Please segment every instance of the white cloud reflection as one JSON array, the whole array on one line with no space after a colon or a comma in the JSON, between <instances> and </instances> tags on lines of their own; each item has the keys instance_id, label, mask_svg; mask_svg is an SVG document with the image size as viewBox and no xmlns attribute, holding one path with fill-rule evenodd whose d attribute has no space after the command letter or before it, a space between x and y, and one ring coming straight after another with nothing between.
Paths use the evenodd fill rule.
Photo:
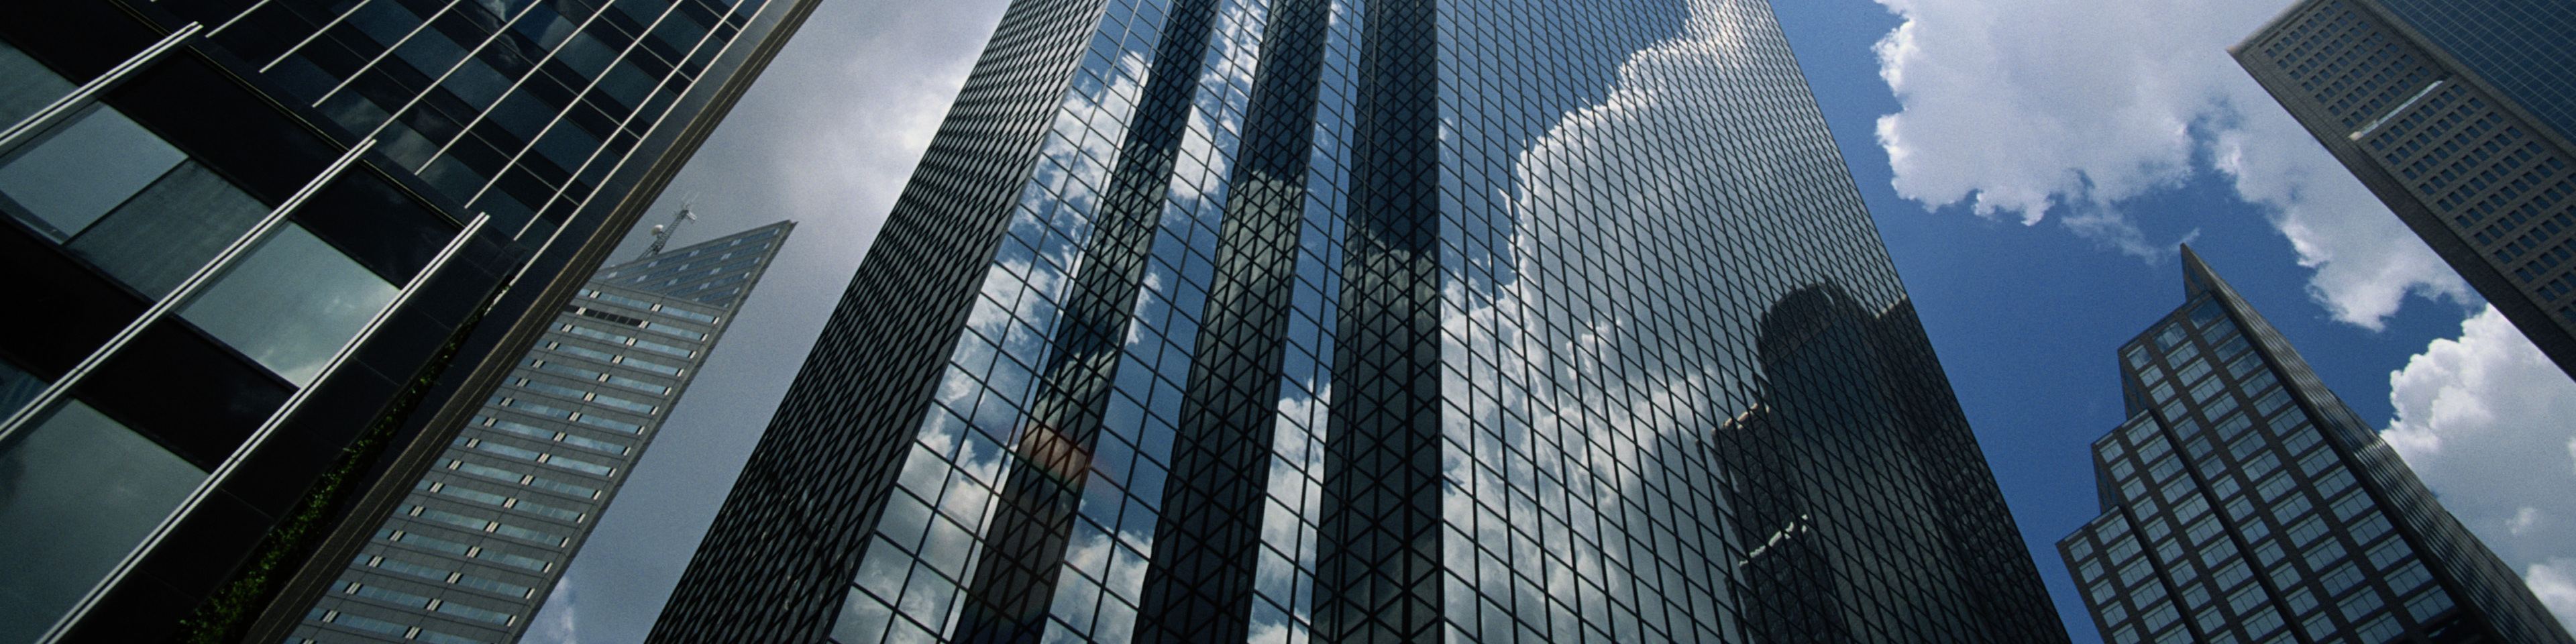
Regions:
<instances>
[{"instance_id":1,"label":"white cloud reflection","mask_svg":"<svg viewBox=\"0 0 2576 644\"><path fill-rule=\"evenodd\" d=\"M1443 378L1444 398L1458 408L1445 416L1443 430L1465 453L1447 453L1443 518L1475 536L1446 542L1446 565L1478 592L1450 591L1449 614L1473 619L1477 593L1502 598L1528 624L1568 624L1568 609L1597 626L1624 623L1611 615L1613 594L1623 608L1660 622L1666 610L1697 611L1728 603L1724 559L1729 530L1718 510L1679 490L1715 489L1701 446L1708 419L1732 417L1730 375L1747 369L1750 346L1678 346L1692 337L1723 345L1726 326L1747 338L1762 305L1782 293L1716 292L1730 271L1760 261L1682 234L1660 235L1673 221L1714 220L1736 244L1778 244L1765 252L1852 245L1856 231L1821 227L1791 232L1741 224L1754 195L1818 179L1756 160L1778 148L1816 144L1755 124L1787 114L1761 95L1698 89L1707 78L1797 87L1794 65L1778 65L1784 45L1750 29L1768 9L1756 1L1697 0L1665 28L1592 17L1535 15L1460 28L1461 36L1516 40L1496 48L1523 49L1563 37L1512 33L1533 21L1550 29L1600 29L1601 49L1633 48L1620 61L1553 60L1599 54L1595 51L1534 51L1517 64L1556 64L1570 93L1589 97L1565 108L1520 148L1509 141L1520 124L1468 107L1455 139L1474 156L1513 160L1508 176L1468 177L1466 203L1452 208L1468 219L1449 241L1465 251L1444 283L1443 362L1463 372ZM1461 69L1445 98L1476 97L1478 69ZM1637 146L1636 136L1725 131L1727 136L1673 137ZM1656 544L1657 561L1634 560L1631 541ZM1707 581L1707 588L1684 585L1662 575L1670 571ZM1665 329L1677 320L1703 320L1718 328ZM1825 274L1776 275L1780 282L1825 281ZM1678 275L1651 287L1635 271ZM1594 261L1633 270L1593 271Z\"/></svg>"}]
</instances>

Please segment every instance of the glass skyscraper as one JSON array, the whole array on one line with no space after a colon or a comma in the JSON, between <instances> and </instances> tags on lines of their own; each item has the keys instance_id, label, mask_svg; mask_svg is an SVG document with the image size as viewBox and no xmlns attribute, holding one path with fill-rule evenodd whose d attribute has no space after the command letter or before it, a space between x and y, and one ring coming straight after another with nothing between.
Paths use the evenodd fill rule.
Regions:
<instances>
[{"instance_id":1,"label":"glass skyscraper","mask_svg":"<svg viewBox=\"0 0 2576 644\"><path fill-rule=\"evenodd\" d=\"M1510 642L2063 641L2066 636L1775 20L1762 0L1035 0L1013 3L671 598L650 639L659 642Z\"/></svg>"},{"instance_id":2,"label":"glass skyscraper","mask_svg":"<svg viewBox=\"0 0 2576 644\"><path fill-rule=\"evenodd\" d=\"M2119 350L2128 421L2092 445L2103 514L2057 544L2106 640L2114 644L2461 643L2567 644L2573 641L2518 576L2449 514L2378 434L2330 392L2277 332L2186 246L2183 252L2186 302Z\"/></svg>"},{"instance_id":3,"label":"glass skyscraper","mask_svg":"<svg viewBox=\"0 0 2576 644\"><path fill-rule=\"evenodd\" d=\"M234 640L266 612L289 627L364 541L370 523L396 502L501 380L731 104L813 2L778 0L62 0L0 7L0 274L0 299L13 307L0 329L0 550L0 642ZM298 605L270 612L272 598L302 592Z\"/></svg>"},{"instance_id":4,"label":"glass skyscraper","mask_svg":"<svg viewBox=\"0 0 2576 644\"><path fill-rule=\"evenodd\" d=\"M517 642L633 467L681 397L792 230L793 222L781 222L601 269L534 347L396 510L375 527L374 539L345 569L321 601L313 605L291 642Z\"/></svg>"},{"instance_id":5,"label":"glass skyscraper","mask_svg":"<svg viewBox=\"0 0 2576 644\"><path fill-rule=\"evenodd\" d=\"M2255 79L2456 271L2565 371L2576 377L2576 243L2576 116L2576 3L2553 0L2308 0L2296 4L2230 51Z\"/></svg>"}]
</instances>

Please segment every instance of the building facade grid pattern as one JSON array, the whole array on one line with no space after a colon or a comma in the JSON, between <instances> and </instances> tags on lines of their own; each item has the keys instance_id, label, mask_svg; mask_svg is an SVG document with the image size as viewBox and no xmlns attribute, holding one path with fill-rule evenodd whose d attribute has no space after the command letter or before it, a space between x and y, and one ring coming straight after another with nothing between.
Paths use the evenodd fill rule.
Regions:
<instances>
[{"instance_id":1,"label":"building facade grid pattern","mask_svg":"<svg viewBox=\"0 0 2576 644\"><path fill-rule=\"evenodd\" d=\"M1132 110L1142 59L1130 61L1127 52L1152 52L1154 28L1120 32L1134 37L1091 38L1106 9L1098 3L1056 1L1006 13L950 114L817 343L883 342L881 351L815 354L793 387L816 394L787 398L728 498L651 637L655 641L724 641L758 637L816 640L832 632L848 592L879 517L900 506L885 503L925 424L921 402L939 389L973 307L1002 305L980 296L1005 232L1016 231L1030 270L1061 277L1089 232L1097 198L1042 202L1057 210L1044 219L1018 209L1045 143L1063 162L1043 184L1061 187L1081 169L1083 191L1098 185L1123 119L1101 119L1105 133L1058 113L1078 68L1094 83L1084 106ZM985 486L998 482L1000 444L991 434L959 431L933 451L949 457L978 456L987 467L964 472ZM1037 364L1038 331L1024 324L1003 329L1002 340L971 339L992 347L1016 338L1011 363L1024 374ZM1165 5L1126 3L1111 24L1160 24ZM827 436L774 428L825 423L859 429L849 435ZM934 594L918 594L916 614L945 623L954 589L935 608L920 604ZM1003 289L1013 306L1053 309L1057 303ZM1052 129L1083 136L1041 140ZM920 302L918 307L881 307L874 302ZM934 406L927 424L938 424L946 411ZM928 517L916 513L904 522L924 526ZM970 363L968 373L985 373L988 364ZM1111 78L1121 78L1121 92L1108 92Z\"/></svg>"},{"instance_id":2,"label":"building facade grid pattern","mask_svg":"<svg viewBox=\"0 0 2576 644\"><path fill-rule=\"evenodd\" d=\"M624 479L640 457L794 227L782 222L601 269L465 429L392 516L382 521L371 541L308 614L292 641L309 643L430 641L445 644L512 642L522 635Z\"/></svg>"},{"instance_id":3,"label":"building facade grid pattern","mask_svg":"<svg viewBox=\"0 0 2576 644\"><path fill-rule=\"evenodd\" d=\"M2565 634L2530 630L2522 615L2495 615L2490 603L2468 599L2522 589L2517 577L2493 577L2494 557L2466 536L2375 435L2318 383L2301 358L2195 256L2185 253L2192 298L2119 350L2130 420L2093 444L2105 514L2059 542L2059 549L2105 639L2116 644L2195 642L2229 643L2565 641Z\"/></svg>"},{"instance_id":4,"label":"building facade grid pattern","mask_svg":"<svg viewBox=\"0 0 2576 644\"><path fill-rule=\"evenodd\" d=\"M654 632L655 641L831 638L835 641L1748 641L1777 638L2062 641L2044 593L1766 4L1750 2L1117 1L1021 3L1010 11ZM932 295L927 313L880 310L905 291ZM1786 455L1813 469L1754 474L1758 458ZM1763 503L1784 513L1748 526L1736 515Z\"/></svg>"},{"instance_id":5,"label":"building facade grid pattern","mask_svg":"<svg viewBox=\"0 0 2576 644\"><path fill-rule=\"evenodd\" d=\"M379 141L382 152L470 211L489 213L510 236L542 239L578 210L659 124L675 114L679 100L769 2L765 0L512 0L486 3L427 0L322 1L181 0L162 4L172 13L210 25L225 25L209 38L257 68L261 74L352 134Z\"/></svg>"},{"instance_id":6,"label":"building facade grid pattern","mask_svg":"<svg viewBox=\"0 0 2576 644\"><path fill-rule=\"evenodd\" d=\"M0 195L0 256L16 276L6 300L64 303L42 321L13 322L0 349L0 403L13 417L0 431L0 460L52 462L66 471L27 474L50 482L0 507L9 524L68 528L0 535L23 558L0 585L0 638L55 636L140 641L248 627L281 638L297 613L205 601L220 592L313 592L346 562L287 562L283 571L243 565L255 556L341 546L328 505L398 500L367 495L367 460L410 446L379 443L376 434L452 430L482 397L455 391L501 377L495 345L529 340L552 310L518 324L534 301L569 296L578 279L556 275L567 264L594 261L614 239L600 230L647 190L713 125L703 110L728 106L745 81L735 71L775 50L774 31L813 4L679 0L441 2L406 0L74 0L11 7L0 24Z\"/></svg>"},{"instance_id":7,"label":"building facade grid pattern","mask_svg":"<svg viewBox=\"0 0 2576 644\"><path fill-rule=\"evenodd\" d=\"M2576 123L2576 95L2566 88L2564 69L2576 63L2576 47L2544 30L2551 25L2576 26L2576 9L2555 3L2503 0L2451 3L2374 0L2313 0L2293 7L2233 50L2242 65L2394 211L2565 369L2576 369L2576 260L2576 152L2565 128Z\"/></svg>"},{"instance_id":8,"label":"building facade grid pattern","mask_svg":"<svg viewBox=\"0 0 2576 644\"><path fill-rule=\"evenodd\" d=\"M506 269L501 237L411 195L401 177L274 110L255 89L229 80L214 57L98 3L13 15L0 38L0 117L21 134L0 151L0 253L15 279L7 298L51 309L43 323L12 325L0 352L0 415L14 419L0 439L13 490L0 512L15 529L0 538L23 557L0 577L0 638L101 637L100 632L167 631L247 553L243 551L280 516L327 458L265 439L345 443L394 389L379 373L412 374ZM84 619L84 615L149 610L168 619ZM213 477L242 462L267 466L246 475ZM173 598L101 593L153 587ZM417 338L386 331L388 321L411 323ZM184 536L175 542L154 537L156 525ZM44 407L30 408L47 389L59 392ZM246 151L236 137L257 139L264 148ZM212 552L177 553L210 542Z\"/></svg>"},{"instance_id":9,"label":"building facade grid pattern","mask_svg":"<svg viewBox=\"0 0 2576 644\"><path fill-rule=\"evenodd\" d=\"M2576 88L2568 87L2565 64L2576 59L2576 44L2563 36L2576 30L2576 11L2549 0L2485 0L2477 2L2444 2L2437 0L2379 0L2389 13L2424 35L2426 39L2495 86L2497 90L2516 99L2525 109L2560 133L2576 131Z\"/></svg>"}]
</instances>

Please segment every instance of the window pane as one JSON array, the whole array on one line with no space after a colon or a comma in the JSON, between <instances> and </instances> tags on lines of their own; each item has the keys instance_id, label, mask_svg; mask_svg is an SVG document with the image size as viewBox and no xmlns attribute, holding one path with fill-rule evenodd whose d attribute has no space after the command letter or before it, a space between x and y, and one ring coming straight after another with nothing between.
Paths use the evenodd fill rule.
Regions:
<instances>
[{"instance_id":1,"label":"window pane","mask_svg":"<svg viewBox=\"0 0 2576 644\"><path fill-rule=\"evenodd\" d=\"M0 550L11 554L0 560L0 641L32 641L98 581L204 479L204 473L159 446L75 400L0 453Z\"/></svg>"},{"instance_id":2,"label":"window pane","mask_svg":"<svg viewBox=\"0 0 2576 644\"><path fill-rule=\"evenodd\" d=\"M202 165L189 160L71 240L69 248L153 300L166 295L269 212L269 208Z\"/></svg>"},{"instance_id":3,"label":"window pane","mask_svg":"<svg viewBox=\"0 0 2576 644\"><path fill-rule=\"evenodd\" d=\"M6 42L0 42L0 127L12 125L72 91L75 85Z\"/></svg>"},{"instance_id":4,"label":"window pane","mask_svg":"<svg viewBox=\"0 0 2576 644\"><path fill-rule=\"evenodd\" d=\"M299 386L311 383L327 360L396 296L398 289L296 224L282 225L275 234L181 311L182 317Z\"/></svg>"},{"instance_id":5,"label":"window pane","mask_svg":"<svg viewBox=\"0 0 2576 644\"><path fill-rule=\"evenodd\" d=\"M0 418L15 413L21 406L31 401L50 383L6 361L0 361Z\"/></svg>"},{"instance_id":6,"label":"window pane","mask_svg":"<svg viewBox=\"0 0 2576 644\"><path fill-rule=\"evenodd\" d=\"M24 213L35 218L28 222L58 241L72 237L186 158L183 153L112 108L101 106L0 168L0 193L14 200Z\"/></svg>"}]
</instances>

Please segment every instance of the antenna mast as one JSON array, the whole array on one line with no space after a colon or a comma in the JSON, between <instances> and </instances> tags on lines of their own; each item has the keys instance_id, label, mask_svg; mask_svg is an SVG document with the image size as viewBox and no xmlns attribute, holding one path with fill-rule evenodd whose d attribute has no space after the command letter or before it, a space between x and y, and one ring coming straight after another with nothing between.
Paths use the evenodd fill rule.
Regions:
<instances>
[{"instance_id":1,"label":"antenna mast","mask_svg":"<svg viewBox=\"0 0 2576 644\"><path fill-rule=\"evenodd\" d=\"M684 202L683 206L673 217L669 224L657 225L651 229L653 240L645 251L638 259L648 258L662 252L670 238L682 223L696 220L688 202Z\"/></svg>"}]
</instances>

